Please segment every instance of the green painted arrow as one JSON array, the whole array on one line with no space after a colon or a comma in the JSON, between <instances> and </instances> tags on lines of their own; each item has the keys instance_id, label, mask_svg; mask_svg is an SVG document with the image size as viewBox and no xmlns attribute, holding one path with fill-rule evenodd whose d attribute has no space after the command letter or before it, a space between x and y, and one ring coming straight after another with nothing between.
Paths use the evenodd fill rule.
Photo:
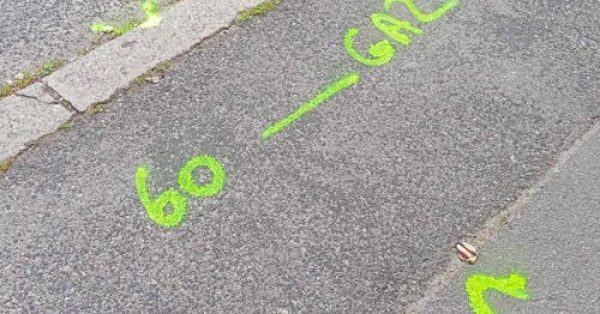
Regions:
<instances>
[{"instance_id":1,"label":"green painted arrow","mask_svg":"<svg viewBox=\"0 0 600 314\"><path fill-rule=\"evenodd\" d=\"M527 289L526 291L527 278L517 273L511 273L508 277L500 278L479 274L473 274L466 281L465 286L469 299L470 306L475 314L494 314L496 313L485 300L485 293L489 290L496 290L499 292L518 299L521 300L529 300L529 295Z\"/></svg>"}]
</instances>

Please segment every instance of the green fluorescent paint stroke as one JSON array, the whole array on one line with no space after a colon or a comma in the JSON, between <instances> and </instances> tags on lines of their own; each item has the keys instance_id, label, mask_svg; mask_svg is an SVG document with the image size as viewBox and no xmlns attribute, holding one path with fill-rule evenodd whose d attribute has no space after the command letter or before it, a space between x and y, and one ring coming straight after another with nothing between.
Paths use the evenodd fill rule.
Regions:
<instances>
[{"instance_id":1,"label":"green fluorescent paint stroke","mask_svg":"<svg viewBox=\"0 0 600 314\"><path fill-rule=\"evenodd\" d=\"M265 129L262 134L262 139L265 140L269 139L289 126L297 120L323 103L336 94L350 87L355 85L360 81L360 77L358 73L351 73L346 75L326 88L326 89L308 102L300 106L296 111L279 121Z\"/></svg>"},{"instance_id":2,"label":"green fluorescent paint stroke","mask_svg":"<svg viewBox=\"0 0 600 314\"><path fill-rule=\"evenodd\" d=\"M183 222L187 211L187 199L174 189L172 188L162 192L153 202L147 188L147 183L149 175L149 169L145 166L140 166L137 170L135 177L136 188L141 202L151 220L160 225L167 228L177 226ZM225 184L226 174L222 164L214 157L204 155L195 157L188 161L180 170L178 180L179 187L184 191L195 197L206 198L215 196L221 192ZM211 182L203 186L199 186L195 183L194 176L194 172L200 167L205 167L211 172L212 176ZM169 203L172 207L172 211L169 215L165 213L165 209Z\"/></svg>"},{"instance_id":3,"label":"green fluorescent paint stroke","mask_svg":"<svg viewBox=\"0 0 600 314\"><path fill-rule=\"evenodd\" d=\"M157 0L141 0L141 8L145 16L144 20L140 25L140 21L133 21L119 25L112 25L106 24L102 22L95 22L90 25L90 30L94 33L112 33L115 35L122 35L133 30L137 27L144 28L150 28L158 26L162 20L159 14L160 8Z\"/></svg>"},{"instance_id":4,"label":"green fluorescent paint stroke","mask_svg":"<svg viewBox=\"0 0 600 314\"><path fill-rule=\"evenodd\" d=\"M226 174L222 165L216 158L209 156L199 156L188 161L180 171L178 181L178 183L181 189L193 196L205 198L214 196L220 193L224 187ZM205 167L212 173L212 181L206 185L200 186L196 185L194 178L194 171L201 167Z\"/></svg>"},{"instance_id":5,"label":"green fluorescent paint stroke","mask_svg":"<svg viewBox=\"0 0 600 314\"><path fill-rule=\"evenodd\" d=\"M136 186L139 198L151 220L161 226L169 228L179 225L183 220L187 211L187 199L174 189L171 188L163 192L153 201L150 196L147 187L147 182L149 174L148 167L142 166L137 169L135 177ZM172 207L172 211L169 215L165 213L165 209L169 203Z\"/></svg>"},{"instance_id":6,"label":"green fluorescent paint stroke","mask_svg":"<svg viewBox=\"0 0 600 314\"><path fill-rule=\"evenodd\" d=\"M521 300L529 300L529 294L526 289L527 283L527 279L523 276L517 273L511 273L508 277L500 278L479 274L473 274L466 281L465 286L469 300L470 306L475 314L494 314L496 313L487 303L485 299L485 293L489 290L496 290L499 292L518 299Z\"/></svg>"},{"instance_id":7,"label":"green fluorescent paint stroke","mask_svg":"<svg viewBox=\"0 0 600 314\"><path fill-rule=\"evenodd\" d=\"M379 67L385 65L391 61L396 54L396 50L392 44L387 40L380 41L370 46L368 50L371 57L365 57L354 48L354 41L360 32L358 28L351 28L347 30L344 39L344 45L347 52L353 59L365 65L373 67ZM409 22L400 20L387 14L378 12L371 15L371 20L374 26L389 37L404 45L408 45L413 41L408 35L400 32L402 29L418 35L422 34L422 30L414 26ZM404 4L418 22L429 23L436 21L448 12L459 5L460 0L449 0L436 9L432 12L428 13L422 11L414 4L413 0L385 0L384 7L389 12L394 3L399 3Z\"/></svg>"},{"instance_id":8,"label":"green fluorescent paint stroke","mask_svg":"<svg viewBox=\"0 0 600 314\"><path fill-rule=\"evenodd\" d=\"M143 28L150 28L158 26L162 20L159 14L159 7L158 0L143 0L141 6L143 11L145 15L145 21L138 27Z\"/></svg>"},{"instance_id":9,"label":"green fluorescent paint stroke","mask_svg":"<svg viewBox=\"0 0 600 314\"><path fill-rule=\"evenodd\" d=\"M354 38L361 32L356 28L350 28L346 33L344 40L344 45L349 55L357 61L365 65L373 67L379 67L385 65L391 61L396 54L396 50L388 40L383 40L370 46L369 53L373 58L367 58L360 54L354 47Z\"/></svg>"},{"instance_id":10,"label":"green fluorescent paint stroke","mask_svg":"<svg viewBox=\"0 0 600 314\"><path fill-rule=\"evenodd\" d=\"M370 18L374 26L379 30L388 36L404 45L410 45L412 40L409 36L400 32L400 30L406 30L413 33L418 35L422 34L422 30L414 26L408 21L401 21L394 17L384 13L373 13Z\"/></svg>"},{"instance_id":11,"label":"green fluorescent paint stroke","mask_svg":"<svg viewBox=\"0 0 600 314\"><path fill-rule=\"evenodd\" d=\"M134 177L139 198L150 218L158 224L164 227L173 227L182 223L187 211L187 199L176 190L171 188L163 192L153 201L147 189L147 182L149 174L148 168L140 165ZM215 196L221 192L225 184L226 174L222 164L215 158L208 156L198 156L188 161L179 172L178 182L180 189L195 197L205 198ZM303 104L292 113L281 120L267 127L261 134L262 140L268 140L288 127L306 114L312 111L338 93L357 84L360 80L360 73L353 72L344 76L330 85L308 102ZM513 273L506 281L510 285L505 285L503 279L497 279L480 275L470 278L467 282L467 288L473 309L478 313L493 313L486 304L483 295L486 290L491 289L512 292L518 297L523 295L521 290L511 290L511 284L521 279L525 280L523 288L526 283L525 279ZM362 64L373 67L380 67L390 62L396 56L396 49L389 40L385 39L371 45L368 50L369 56L364 56L354 48L354 41L360 32L358 28L349 28L346 33L344 39L344 45L346 50L351 57ZM418 35L422 34L422 30L409 22L400 20L386 13L376 12L371 15L371 20L374 26L384 34L403 45L410 45L412 39L403 31ZM92 24L92 30L96 32L110 32L121 34L138 27L144 28L157 26L161 21L159 11L158 0L142 0L141 4L146 20L140 25L135 21L122 26L115 27L101 23ZM384 7L389 12L392 6L396 3L404 4L414 17L421 23L430 23L440 18L449 11L459 5L459 0L449 0L430 13L423 12L414 4L413 0L385 0ZM196 184L193 173L201 167L207 168L212 174L212 181L201 186ZM165 209L169 204L173 210L166 214Z\"/></svg>"},{"instance_id":12,"label":"green fluorescent paint stroke","mask_svg":"<svg viewBox=\"0 0 600 314\"><path fill-rule=\"evenodd\" d=\"M143 0L141 4L142 11L143 11L147 18L158 15L159 13L159 9L158 0Z\"/></svg>"},{"instance_id":13,"label":"green fluorescent paint stroke","mask_svg":"<svg viewBox=\"0 0 600 314\"><path fill-rule=\"evenodd\" d=\"M423 12L414 4L413 0L385 0L384 4L384 8L388 11L390 10L394 3L399 3L404 4L411 13L419 22L424 23L430 23L436 21L448 12L459 5L460 0L449 0L433 11L434 12L428 13Z\"/></svg>"}]
</instances>

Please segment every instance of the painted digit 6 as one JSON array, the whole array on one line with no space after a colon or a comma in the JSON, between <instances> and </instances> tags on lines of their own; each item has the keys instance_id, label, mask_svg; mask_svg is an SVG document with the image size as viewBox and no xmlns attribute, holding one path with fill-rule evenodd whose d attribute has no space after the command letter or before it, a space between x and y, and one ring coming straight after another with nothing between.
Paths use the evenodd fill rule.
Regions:
<instances>
[{"instance_id":1,"label":"painted digit 6","mask_svg":"<svg viewBox=\"0 0 600 314\"><path fill-rule=\"evenodd\" d=\"M176 189L171 188L163 192L153 201L151 198L147 188L147 182L149 174L148 167L142 166L137 169L135 180L137 190L139 198L147 213L151 220L160 225L167 228L179 225L183 220L187 211L187 199L175 190ZM164 209L170 203L172 207L172 213L166 215Z\"/></svg>"},{"instance_id":2,"label":"painted digit 6","mask_svg":"<svg viewBox=\"0 0 600 314\"><path fill-rule=\"evenodd\" d=\"M365 57L355 50L354 45L354 38L358 35L360 31L356 28L350 28L347 32L344 39L344 44L347 51L350 56L357 61L361 63L369 66L376 67L382 66L390 62L393 57L395 56L396 50L388 40L383 40L375 44L370 46L369 51L370 55L375 58L369 58Z\"/></svg>"}]
</instances>

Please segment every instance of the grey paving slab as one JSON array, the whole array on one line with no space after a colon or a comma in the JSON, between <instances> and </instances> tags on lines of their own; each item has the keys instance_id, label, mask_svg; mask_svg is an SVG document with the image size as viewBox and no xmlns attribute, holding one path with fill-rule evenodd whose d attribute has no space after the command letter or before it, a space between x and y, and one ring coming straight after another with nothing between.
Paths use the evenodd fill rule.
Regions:
<instances>
[{"instance_id":1,"label":"grey paving slab","mask_svg":"<svg viewBox=\"0 0 600 314\"><path fill-rule=\"evenodd\" d=\"M58 92L65 98L79 111L86 111L92 104L106 101L119 89L127 86L136 78L154 67L159 63L170 59L189 50L192 46L230 24L240 11L254 6L262 1L258 0L240 1L205 0L188 0L175 5L160 15L163 20L156 28L140 28L99 47L88 54L69 64L44 79L47 84Z\"/></svg>"},{"instance_id":2,"label":"grey paving slab","mask_svg":"<svg viewBox=\"0 0 600 314\"><path fill-rule=\"evenodd\" d=\"M89 44L96 35L92 34L88 27L90 23L97 21L125 21L134 17L141 17L138 0L94 0L90 1L76 0L70 1L0 0L0 84L15 77L19 73L25 70L32 70L51 59L61 59L68 60L77 56L80 51ZM174 2L173 0L159 1L164 5L168 5Z\"/></svg>"},{"instance_id":3,"label":"grey paving slab","mask_svg":"<svg viewBox=\"0 0 600 314\"><path fill-rule=\"evenodd\" d=\"M33 98L14 96L10 96L0 101L0 161L15 155L25 148L27 143L56 130L59 126L71 117L71 113L63 107L59 105L48 104Z\"/></svg>"},{"instance_id":4,"label":"grey paving slab","mask_svg":"<svg viewBox=\"0 0 600 314\"><path fill-rule=\"evenodd\" d=\"M600 133L596 131L592 138L581 147L575 154L532 199L519 219L517 219L488 241L481 249L481 259L475 267L464 267L449 284L423 306L423 313L470 313L469 303L465 290L465 280L474 273L504 277L515 271L528 279L527 290L530 295L529 300L521 301L492 292L487 293L489 305L498 313L600 313L600 281L596 275L600 270L600 169Z\"/></svg>"},{"instance_id":5,"label":"grey paving slab","mask_svg":"<svg viewBox=\"0 0 600 314\"><path fill-rule=\"evenodd\" d=\"M7 312L188 313L402 313L428 289L431 279L444 270L455 241L481 228L483 223L510 204L521 190L532 185L599 115L600 58L592 43L599 41L598 1L579 1L577 6L534 1L471 1L434 23L422 26L424 32L407 47L400 47L394 60L384 68L364 68L348 56L342 42L348 27L361 28L356 46L361 52L384 37L370 26L369 14L382 10L382 1L286 0L277 11L215 36L176 61L171 72L157 84L143 87L107 103L104 114L78 123L72 130L22 155L0 179L0 303ZM150 194L176 186L179 169L195 155L214 155L224 165L227 175L225 190L213 199L188 198L188 216L180 227L164 229L151 222L138 199L133 177L141 164L150 168ZM361 83L335 97L268 142L259 137L266 126L285 116L340 76L354 70L361 74ZM432 9L441 2L417 2L425 9ZM393 15L411 18L407 12L394 7Z\"/></svg>"},{"instance_id":6,"label":"grey paving slab","mask_svg":"<svg viewBox=\"0 0 600 314\"><path fill-rule=\"evenodd\" d=\"M61 96L57 92L53 90L43 83L37 82L15 93L16 95L25 97L34 98L42 102L49 103L57 103L61 100Z\"/></svg>"}]
</instances>

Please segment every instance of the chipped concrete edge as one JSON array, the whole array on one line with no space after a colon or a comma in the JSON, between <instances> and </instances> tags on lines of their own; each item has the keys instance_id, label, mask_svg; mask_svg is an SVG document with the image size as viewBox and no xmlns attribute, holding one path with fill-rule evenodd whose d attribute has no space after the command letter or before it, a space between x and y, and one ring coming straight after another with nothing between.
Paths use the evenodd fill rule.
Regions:
<instances>
[{"instance_id":1,"label":"chipped concrete edge","mask_svg":"<svg viewBox=\"0 0 600 314\"><path fill-rule=\"evenodd\" d=\"M522 216L527 206L535 195L539 192L563 169L565 164L579 151L581 147L593 137L600 134L600 123L596 122L585 132L578 138L572 146L558 156L554 165L540 177L536 183L531 187L520 192L516 200L512 205L486 221L482 228L476 234L471 234L469 242L480 248L490 239L509 225L513 221ZM425 306L435 297L437 293L450 284L451 280L457 275L462 268L467 266L456 258L454 252L448 256L449 261L446 265L445 269L431 280L428 288L420 299L410 305L407 312L413 314L422 313Z\"/></svg>"},{"instance_id":2,"label":"chipped concrete edge","mask_svg":"<svg viewBox=\"0 0 600 314\"><path fill-rule=\"evenodd\" d=\"M265 0L185 0L170 7L161 14L162 22L153 28L139 28L104 44L67 64L48 76L11 96L0 99L0 161L13 158L28 148L29 144L50 133L54 132L75 115L85 112L94 104L108 101L119 91L127 87L138 77L151 70L159 63L170 60L188 51L198 44L233 24L239 13L265 2ZM66 100L72 107L61 106Z\"/></svg>"}]
</instances>

